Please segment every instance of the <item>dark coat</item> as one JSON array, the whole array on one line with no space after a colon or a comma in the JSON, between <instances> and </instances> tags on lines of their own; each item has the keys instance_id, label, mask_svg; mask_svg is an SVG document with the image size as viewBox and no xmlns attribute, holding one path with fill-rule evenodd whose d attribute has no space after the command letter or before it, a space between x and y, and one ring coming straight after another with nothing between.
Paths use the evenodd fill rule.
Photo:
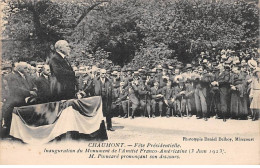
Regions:
<instances>
[{"instance_id":1,"label":"dark coat","mask_svg":"<svg viewBox=\"0 0 260 168\"><path fill-rule=\"evenodd\" d=\"M51 89L52 97L53 97L55 101L71 99L74 98L75 94L75 90L76 80L75 73L72 68L71 66L60 54L56 53L50 57L50 58L49 62L51 74L51 79L50 77L51 83Z\"/></svg>"},{"instance_id":2,"label":"dark coat","mask_svg":"<svg viewBox=\"0 0 260 168\"><path fill-rule=\"evenodd\" d=\"M162 89L159 89L159 87L156 91L155 87L152 87L151 89L151 93L152 99L159 100L163 99L161 98L156 98L156 95L161 94L163 94Z\"/></svg>"},{"instance_id":3,"label":"dark coat","mask_svg":"<svg viewBox=\"0 0 260 168\"><path fill-rule=\"evenodd\" d=\"M30 76L25 75L25 80L18 72L14 72L12 75L11 73L7 81L9 89L9 95L8 99L9 103L14 104L14 106L21 106L26 105L25 98L31 96L29 92L35 90L36 92L36 87L33 80L29 77Z\"/></svg>"},{"instance_id":4,"label":"dark coat","mask_svg":"<svg viewBox=\"0 0 260 168\"><path fill-rule=\"evenodd\" d=\"M50 87L50 80L47 79L42 75L38 77L35 84L36 84L38 90L37 94L38 92L38 99L40 103L44 103L51 102L52 100L51 92Z\"/></svg>"},{"instance_id":5,"label":"dark coat","mask_svg":"<svg viewBox=\"0 0 260 168\"><path fill-rule=\"evenodd\" d=\"M101 96L102 98L103 108L103 112L104 116L108 115L109 114L110 116L111 110L112 100L113 90L113 86L111 82L107 77L105 80L105 93L106 94L102 95L102 89L101 91L102 83L100 79L100 77L98 77L93 80L94 92L95 96Z\"/></svg>"},{"instance_id":6,"label":"dark coat","mask_svg":"<svg viewBox=\"0 0 260 168\"><path fill-rule=\"evenodd\" d=\"M164 95L164 99L169 100L172 98L173 98L173 91L174 93L173 88L168 88L166 85L164 88L163 86L162 93Z\"/></svg>"}]
</instances>

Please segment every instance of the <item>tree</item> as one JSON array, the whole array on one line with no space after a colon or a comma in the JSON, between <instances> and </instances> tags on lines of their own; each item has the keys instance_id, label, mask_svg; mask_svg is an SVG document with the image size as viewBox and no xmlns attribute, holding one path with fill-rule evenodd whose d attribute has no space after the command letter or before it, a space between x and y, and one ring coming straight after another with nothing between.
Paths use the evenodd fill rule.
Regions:
<instances>
[{"instance_id":1,"label":"tree","mask_svg":"<svg viewBox=\"0 0 260 168\"><path fill-rule=\"evenodd\" d=\"M169 60L176 56L183 62L189 62L197 57L200 52L212 48L220 49L224 48L237 49L244 47L258 47L259 19L259 14L258 1L249 3L241 0L159 0L112 0L108 1L86 0L68 1L70 0L12 0L5 3L7 6L4 20L6 21L4 35L12 39L25 41L16 43L17 52L11 48L5 53L14 55L24 50L24 48L31 48L32 53L25 50L25 54L18 54L17 58L29 55L30 59L45 58L49 50L49 46L59 39L65 39L70 42L73 50L71 57L72 60L85 62L86 64L96 56L95 63L100 59L113 61L114 64L125 65L129 64L139 67L146 64L151 60L155 62L162 60ZM35 40L32 44L26 41Z\"/></svg>"}]
</instances>

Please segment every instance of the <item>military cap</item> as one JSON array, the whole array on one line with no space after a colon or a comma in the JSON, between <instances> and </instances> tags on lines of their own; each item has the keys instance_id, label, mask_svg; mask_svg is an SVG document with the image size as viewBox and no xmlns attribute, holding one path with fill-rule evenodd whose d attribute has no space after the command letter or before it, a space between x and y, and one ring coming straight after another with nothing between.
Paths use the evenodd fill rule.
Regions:
<instances>
[{"instance_id":1,"label":"military cap","mask_svg":"<svg viewBox=\"0 0 260 168\"><path fill-rule=\"evenodd\" d=\"M206 55L205 52L201 52L200 55Z\"/></svg>"},{"instance_id":2,"label":"military cap","mask_svg":"<svg viewBox=\"0 0 260 168\"><path fill-rule=\"evenodd\" d=\"M156 70L162 70L162 66L160 65L159 64L156 68Z\"/></svg>"},{"instance_id":3,"label":"military cap","mask_svg":"<svg viewBox=\"0 0 260 168\"><path fill-rule=\"evenodd\" d=\"M138 76L139 74L138 70L137 72L136 70L134 73L134 76Z\"/></svg>"},{"instance_id":4,"label":"military cap","mask_svg":"<svg viewBox=\"0 0 260 168\"><path fill-rule=\"evenodd\" d=\"M182 67L182 65L181 64L177 64L176 67L176 69L181 69Z\"/></svg>"},{"instance_id":5,"label":"military cap","mask_svg":"<svg viewBox=\"0 0 260 168\"><path fill-rule=\"evenodd\" d=\"M248 63L249 67L254 68L258 67L257 66L257 62L254 60L249 60Z\"/></svg>"},{"instance_id":6,"label":"military cap","mask_svg":"<svg viewBox=\"0 0 260 168\"><path fill-rule=\"evenodd\" d=\"M187 64L186 67L186 69L191 69L192 67L192 65L191 64Z\"/></svg>"},{"instance_id":7,"label":"military cap","mask_svg":"<svg viewBox=\"0 0 260 168\"><path fill-rule=\"evenodd\" d=\"M117 75L118 73L118 71L114 71L110 74L113 75Z\"/></svg>"},{"instance_id":8,"label":"military cap","mask_svg":"<svg viewBox=\"0 0 260 168\"><path fill-rule=\"evenodd\" d=\"M203 62L201 63L205 64L209 62L208 61L207 59L203 59Z\"/></svg>"},{"instance_id":9,"label":"military cap","mask_svg":"<svg viewBox=\"0 0 260 168\"><path fill-rule=\"evenodd\" d=\"M230 60L228 60L223 63L227 64L231 64L233 62Z\"/></svg>"},{"instance_id":10,"label":"military cap","mask_svg":"<svg viewBox=\"0 0 260 168\"><path fill-rule=\"evenodd\" d=\"M156 73L156 68L154 68L149 72L152 73Z\"/></svg>"}]
</instances>

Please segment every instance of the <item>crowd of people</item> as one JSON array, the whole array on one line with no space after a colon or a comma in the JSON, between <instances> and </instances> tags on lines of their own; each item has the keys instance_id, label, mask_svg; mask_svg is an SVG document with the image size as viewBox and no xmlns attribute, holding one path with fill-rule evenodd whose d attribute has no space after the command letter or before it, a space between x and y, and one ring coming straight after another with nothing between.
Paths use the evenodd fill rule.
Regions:
<instances>
[{"instance_id":1,"label":"crowd of people","mask_svg":"<svg viewBox=\"0 0 260 168\"><path fill-rule=\"evenodd\" d=\"M237 52L230 50L218 50L218 56L209 56L208 51L200 53L200 58L191 63L185 64L178 62L173 64L168 62L156 65L152 68L146 67L140 67L142 68L113 66L107 69L93 65L71 65L67 60L65 55L70 52L64 41L54 45L58 55L52 57L49 62L16 62L12 64L6 63L2 64L2 108L3 116L1 120L2 127L10 127L12 108L21 106L44 103L75 98L84 98L94 96L102 96L103 105L103 109L109 116L107 119L108 130L112 130L111 117L121 117L125 118L146 117L150 118L161 117L191 117L195 114L197 119L203 119L206 121L211 117L218 119L223 119L224 123L228 119L246 120L250 118L254 121L259 118L260 106L260 65L259 52L254 52L254 54L236 55Z\"/></svg>"}]
</instances>

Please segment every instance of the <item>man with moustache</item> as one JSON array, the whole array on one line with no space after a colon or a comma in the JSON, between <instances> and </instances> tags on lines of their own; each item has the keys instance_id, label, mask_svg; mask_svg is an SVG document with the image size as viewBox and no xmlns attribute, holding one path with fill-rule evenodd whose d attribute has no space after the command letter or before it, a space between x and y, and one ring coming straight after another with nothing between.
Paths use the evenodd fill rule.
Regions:
<instances>
[{"instance_id":1,"label":"man with moustache","mask_svg":"<svg viewBox=\"0 0 260 168\"><path fill-rule=\"evenodd\" d=\"M75 90L76 80L75 73L67 59L67 58L70 54L71 49L70 48L68 42L64 40L60 40L56 42L55 47L56 52L50 57L49 63L51 75L51 90L52 96L54 101L57 101L71 99L73 98L75 94Z\"/></svg>"},{"instance_id":2,"label":"man with moustache","mask_svg":"<svg viewBox=\"0 0 260 168\"><path fill-rule=\"evenodd\" d=\"M35 97L37 96L37 89L33 81L29 75L28 77L27 70L28 66L26 62L19 62L15 64L15 69L14 73L10 74L9 79L8 77L7 82L9 89L9 97L8 97L2 110L3 112L4 123L4 127L6 127L6 131L4 135L5 138L9 135L12 118L12 112L14 107L18 107L27 105L32 103L36 101Z\"/></svg>"},{"instance_id":3,"label":"man with moustache","mask_svg":"<svg viewBox=\"0 0 260 168\"><path fill-rule=\"evenodd\" d=\"M101 96L102 98L103 111L103 115L106 117L107 129L107 130L111 131L115 131L114 130L112 127L112 116L111 112L112 100L113 90L113 86L109 78L106 77L106 71L105 69L101 69L100 72L100 76L95 78L93 81L94 89L95 96Z\"/></svg>"},{"instance_id":4,"label":"man with moustache","mask_svg":"<svg viewBox=\"0 0 260 168\"><path fill-rule=\"evenodd\" d=\"M50 69L49 64L48 66L47 64L42 66L42 70L41 74L37 80L36 79L36 84L38 91L38 99L40 103L45 103L50 102L52 101L50 86Z\"/></svg>"}]
</instances>

